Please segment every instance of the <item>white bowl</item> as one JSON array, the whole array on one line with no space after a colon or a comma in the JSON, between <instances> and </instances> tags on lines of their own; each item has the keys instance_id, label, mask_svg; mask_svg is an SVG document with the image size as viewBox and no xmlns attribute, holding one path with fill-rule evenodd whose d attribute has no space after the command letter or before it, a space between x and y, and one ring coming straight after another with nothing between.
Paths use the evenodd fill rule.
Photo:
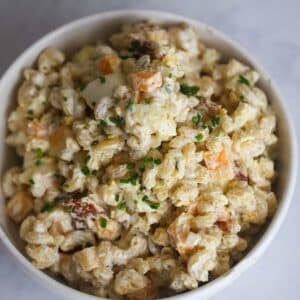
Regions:
<instances>
[{"instance_id":1,"label":"white bowl","mask_svg":"<svg viewBox=\"0 0 300 300\"><path fill-rule=\"evenodd\" d=\"M63 26L42 38L24 52L11 66L3 76L0 83L1 98L0 115L1 124L0 129L0 174L17 161L13 151L5 146L4 140L7 130L6 124L8 112L16 105L15 97L17 88L21 79L22 69L32 65L41 51L48 46L57 47L69 52L89 42L107 38L112 32L117 31L122 23L131 22L139 20L150 19L166 23L186 22L194 26L205 43L221 51L227 57L234 57L252 66L261 74L260 86L267 94L274 108L278 118L279 152L279 157L277 166L278 176L276 187L276 191L279 202L279 206L274 217L253 249L236 265L227 273L199 288L170 298L171 299L195 299L202 300L210 297L231 283L247 269L256 262L266 249L277 232L287 212L292 196L296 179L297 165L296 137L290 117L287 111L287 105L265 71L242 47L223 34L209 26L187 18L164 12L141 10L123 10L103 13L86 17ZM76 300L100 299L99 297L91 296L71 288L57 281L34 267L22 254L22 243L19 238L18 231L5 214L5 207L4 198L1 194L0 201L0 236L6 246L19 263L32 277L45 286L59 292L66 298Z\"/></svg>"}]
</instances>

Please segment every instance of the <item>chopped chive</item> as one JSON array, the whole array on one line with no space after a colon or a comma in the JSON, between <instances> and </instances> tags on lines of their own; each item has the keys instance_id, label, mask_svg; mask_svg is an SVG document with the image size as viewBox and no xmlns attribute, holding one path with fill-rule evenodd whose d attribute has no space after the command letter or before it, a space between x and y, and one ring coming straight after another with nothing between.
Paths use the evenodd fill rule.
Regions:
<instances>
[{"instance_id":1,"label":"chopped chive","mask_svg":"<svg viewBox=\"0 0 300 300\"><path fill-rule=\"evenodd\" d=\"M90 154L89 156L88 154L84 160L84 164L87 164L91 158Z\"/></svg>"},{"instance_id":2,"label":"chopped chive","mask_svg":"<svg viewBox=\"0 0 300 300\"><path fill-rule=\"evenodd\" d=\"M70 207L65 207L64 210L65 212L70 213L72 212L72 208Z\"/></svg>"},{"instance_id":3,"label":"chopped chive","mask_svg":"<svg viewBox=\"0 0 300 300\"><path fill-rule=\"evenodd\" d=\"M107 219L103 217L101 217L100 220L100 225L102 228L106 228L107 224Z\"/></svg>"},{"instance_id":4,"label":"chopped chive","mask_svg":"<svg viewBox=\"0 0 300 300\"><path fill-rule=\"evenodd\" d=\"M33 179L30 179L29 182L30 185L34 185L34 183L35 183Z\"/></svg>"},{"instance_id":5,"label":"chopped chive","mask_svg":"<svg viewBox=\"0 0 300 300\"><path fill-rule=\"evenodd\" d=\"M99 125L102 129L103 128L107 126L107 122L105 120L101 119L99 123Z\"/></svg>"},{"instance_id":6,"label":"chopped chive","mask_svg":"<svg viewBox=\"0 0 300 300\"><path fill-rule=\"evenodd\" d=\"M84 82L80 81L79 83L79 87L80 91L83 91L85 89L86 85Z\"/></svg>"},{"instance_id":7,"label":"chopped chive","mask_svg":"<svg viewBox=\"0 0 300 300\"><path fill-rule=\"evenodd\" d=\"M180 91L183 95L184 94L189 97L194 96L195 96L197 92L198 92L200 88L197 86L190 86L186 84L180 84Z\"/></svg>"},{"instance_id":8,"label":"chopped chive","mask_svg":"<svg viewBox=\"0 0 300 300\"><path fill-rule=\"evenodd\" d=\"M34 111L31 109L30 109L26 112L30 115L33 115Z\"/></svg>"},{"instance_id":9,"label":"chopped chive","mask_svg":"<svg viewBox=\"0 0 300 300\"><path fill-rule=\"evenodd\" d=\"M95 169L93 170L92 170L91 174L93 175L97 175L97 170Z\"/></svg>"},{"instance_id":10,"label":"chopped chive","mask_svg":"<svg viewBox=\"0 0 300 300\"><path fill-rule=\"evenodd\" d=\"M96 106L96 102L92 102L92 106L95 107Z\"/></svg>"},{"instance_id":11,"label":"chopped chive","mask_svg":"<svg viewBox=\"0 0 300 300\"><path fill-rule=\"evenodd\" d=\"M250 84L249 80L242 75L239 75L239 77L238 81L241 83L249 86Z\"/></svg>"},{"instance_id":12,"label":"chopped chive","mask_svg":"<svg viewBox=\"0 0 300 300\"><path fill-rule=\"evenodd\" d=\"M134 169L135 167L135 163L131 162L127 163L127 168L130 169Z\"/></svg>"},{"instance_id":13,"label":"chopped chive","mask_svg":"<svg viewBox=\"0 0 300 300\"><path fill-rule=\"evenodd\" d=\"M199 113L198 112L196 116L192 117L192 121L195 126L198 126L201 120L201 114Z\"/></svg>"},{"instance_id":14,"label":"chopped chive","mask_svg":"<svg viewBox=\"0 0 300 300\"><path fill-rule=\"evenodd\" d=\"M41 212L49 212L53 211L54 207L54 204L52 203L47 203L42 207Z\"/></svg>"},{"instance_id":15,"label":"chopped chive","mask_svg":"<svg viewBox=\"0 0 300 300\"><path fill-rule=\"evenodd\" d=\"M120 198L119 194L116 194L115 197L115 201L118 202L119 202Z\"/></svg>"},{"instance_id":16,"label":"chopped chive","mask_svg":"<svg viewBox=\"0 0 300 300\"><path fill-rule=\"evenodd\" d=\"M63 99L65 102L69 99L68 98L64 96Z\"/></svg>"},{"instance_id":17,"label":"chopped chive","mask_svg":"<svg viewBox=\"0 0 300 300\"><path fill-rule=\"evenodd\" d=\"M150 99L148 98L144 98L144 104L150 104Z\"/></svg>"},{"instance_id":18,"label":"chopped chive","mask_svg":"<svg viewBox=\"0 0 300 300\"><path fill-rule=\"evenodd\" d=\"M201 141L203 139L203 135L204 134L200 133L199 134L195 136L195 137L197 141Z\"/></svg>"},{"instance_id":19,"label":"chopped chive","mask_svg":"<svg viewBox=\"0 0 300 300\"><path fill-rule=\"evenodd\" d=\"M95 146L100 142L97 140L95 140L91 142L91 146Z\"/></svg>"},{"instance_id":20,"label":"chopped chive","mask_svg":"<svg viewBox=\"0 0 300 300\"><path fill-rule=\"evenodd\" d=\"M118 125L118 126L124 123L124 118L119 116L112 116L108 118L110 119L109 120L116 125Z\"/></svg>"},{"instance_id":21,"label":"chopped chive","mask_svg":"<svg viewBox=\"0 0 300 300\"><path fill-rule=\"evenodd\" d=\"M64 188L68 188L69 186L69 184L68 183L64 183L63 186Z\"/></svg>"},{"instance_id":22,"label":"chopped chive","mask_svg":"<svg viewBox=\"0 0 300 300\"><path fill-rule=\"evenodd\" d=\"M104 76L100 75L99 78L99 79L101 83L105 83L106 82L106 78Z\"/></svg>"},{"instance_id":23,"label":"chopped chive","mask_svg":"<svg viewBox=\"0 0 300 300\"><path fill-rule=\"evenodd\" d=\"M129 100L126 106L126 110L132 110L134 104L132 100Z\"/></svg>"},{"instance_id":24,"label":"chopped chive","mask_svg":"<svg viewBox=\"0 0 300 300\"><path fill-rule=\"evenodd\" d=\"M150 207L150 208L154 209L158 209L160 207L160 203L151 201L147 195L144 195L142 199L142 201L149 205Z\"/></svg>"},{"instance_id":25,"label":"chopped chive","mask_svg":"<svg viewBox=\"0 0 300 300\"><path fill-rule=\"evenodd\" d=\"M144 164L140 164L139 169L140 172L144 172L145 170L145 165Z\"/></svg>"},{"instance_id":26,"label":"chopped chive","mask_svg":"<svg viewBox=\"0 0 300 300\"><path fill-rule=\"evenodd\" d=\"M125 202L121 202L118 206L118 209L123 210L127 209L126 208L126 203Z\"/></svg>"},{"instance_id":27,"label":"chopped chive","mask_svg":"<svg viewBox=\"0 0 300 300\"><path fill-rule=\"evenodd\" d=\"M201 96L194 96L200 101L202 101L203 97Z\"/></svg>"},{"instance_id":28,"label":"chopped chive","mask_svg":"<svg viewBox=\"0 0 300 300\"><path fill-rule=\"evenodd\" d=\"M211 119L212 126L215 127L218 125L219 125L220 121L220 117L216 116L213 116Z\"/></svg>"},{"instance_id":29,"label":"chopped chive","mask_svg":"<svg viewBox=\"0 0 300 300\"><path fill-rule=\"evenodd\" d=\"M43 150L41 148L37 148L36 152L36 156L38 160L39 159L43 158L44 154Z\"/></svg>"},{"instance_id":30,"label":"chopped chive","mask_svg":"<svg viewBox=\"0 0 300 300\"><path fill-rule=\"evenodd\" d=\"M85 176L89 175L90 171L88 167L86 166L84 166L81 170L81 171Z\"/></svg>"},{"instance_id":31,"label":"chopped chive","mask_svg":"<svg viewBox=\"0 0 300 300\"><path fill-rule=\"evenodd\" d=\"M37 166L41 165L41 161L42 160L38 159L36 160L35 161L35 165Z\"/></svg>"},{"instance_id":32,"label":"chopped chive","mask_svg":"<svg viewBox=\"0 0 300 300\"><path fill-rule=\"evenodd\" d=\"M154 158L153 160L153 157L146 157L142 160L146 163L150 163L153 162Z\"/></svg>"},{"instance_id":33,"label":"chopped chive","mask_svg":"<svg viewBox=\"0 0 300 300\"><path fill-rule=\"evenodd\" d=\"M40 91L42 87L38 85L35 86L38 91Z\"/></svg>"},{"instance_id":34,"label":"chopped chive","mask_svg":"<svg viewBox=\"0 0 300 300\"><path fill-rule=\"evenodd\" d=\"M241 94L239 98L241 102L245 103L246 102L245 99L244 95Z\"/></svg>"},{"instance_id":35,"label":"chopped chive","mask_svg":"<svg viewBox=\"0 0 300 300\"><path fill-rule=\"evenodd\" d=\"M169 73L168 76L170 79L172 77L172 73Z\"/></svg>"},{"instance_id":36,"label":"chopped chive","mask_svg":"<svg viewBox=\"0 0 300 300\"><path fill-rule=\"evenodd\" d=\"M155 160L154 158L154 163L158 165L161 164L161 159L157 158Z\"/></svg>"}]
</instances>

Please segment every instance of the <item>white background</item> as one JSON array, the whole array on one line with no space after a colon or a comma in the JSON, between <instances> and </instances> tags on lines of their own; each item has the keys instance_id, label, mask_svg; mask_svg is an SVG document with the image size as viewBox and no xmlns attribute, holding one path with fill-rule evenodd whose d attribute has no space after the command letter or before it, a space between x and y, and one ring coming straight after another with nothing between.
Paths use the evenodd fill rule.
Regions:
<instances>
[{"instance_id":1,"label":"white background","mask_svg":"<svg viewBox=\"0 0 300 300\"><path fill-rule=\"evenodd\" d=\"M246 47L265 67L278 84L292 113L298 133L300 128L300 19L300 1L296 0L194 0L160 0L156 1L128 0L21 0L0 0L0 75L25 48L49 31L76 18L105 10L121 8L147 8L171 11L194 18L212 25L226 33ZM300 193L300 188L297 187L292 204L287 217L279 233L265 254L255 266L244 274L231 286L213 298L215 300L260 300L265 299L280 300L287 299L291 300L300 299L300 236L299 232L300 224L300 204L298 200ZM21 270L0 242L0 300L14 300L18 299L27 300L61 300L64 299L38 285Z\"/></svg>"}]
</instances>

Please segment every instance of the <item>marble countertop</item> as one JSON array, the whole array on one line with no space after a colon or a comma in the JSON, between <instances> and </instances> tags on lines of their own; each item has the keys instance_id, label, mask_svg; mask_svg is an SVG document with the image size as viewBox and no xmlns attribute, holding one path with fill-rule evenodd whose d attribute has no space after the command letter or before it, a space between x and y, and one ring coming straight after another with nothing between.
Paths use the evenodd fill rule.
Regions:
<instances>
[{"instance_id":1,"label":"marble countertop","mask_svg":"<svg viewBox=\"0 0 300 300\"><path fill-rule=\"evenodd\" d=\"M269 72L279 86L291 110L299 137L300 122L299 118L300 112L299 94L300 78L300 20L299 16L300 6L300 0L254 0L250 1L238 0L212 0L208 1L190 0L142 0L114 0L108 1L102 0L24 0L20 1L0 0L0 35L1 39L0 54L0 75L24 49L46 33L59 26L76 18L97 12L113 9L128 8L145 8L170 11L191 17L210 24L221 30L239 42L258 58ZM270 299L274 300L291 299L299 299L300 289L299 281L300 275L300 235L298 231L300 227L300 219L298 215L300 208L300 189L298 185L288 215L278 234L266 252L256 265L245 273L232 285L212 299L217 300L235 300ZM14 300L18 299L27 300L62 300L63 298L40 286L23 272L0 242L0 280L1 300Z\"/></svg>"}]
</instances>

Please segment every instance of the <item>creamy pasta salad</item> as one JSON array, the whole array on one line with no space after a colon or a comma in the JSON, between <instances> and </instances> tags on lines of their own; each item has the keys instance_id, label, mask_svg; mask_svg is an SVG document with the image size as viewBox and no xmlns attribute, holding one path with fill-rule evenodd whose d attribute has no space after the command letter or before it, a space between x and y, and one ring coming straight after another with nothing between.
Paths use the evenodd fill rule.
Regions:
<instances>
[{"instance_id":1,"label":"creamy pasta salad","mask_svg":"<svg viewBox=\"0 0 300 300\"><path fill-rule=\"evenodd\" d=\"M277 201L272 189L274 174L274 150L277 140L275 131L276 118L264 92L256 86L260 74L235 59L224 59L218 51L203 44L193 28L183 24L166 27L148 21L123 26L119 32L111 36L108 43L100 42L85 46L68 58L60 49L47 48L39 55L36 66L24 69L24 80L18 91L18 105L8 118L9 133L6 139L7 144L14 147L23 162L9 169L3 177L3 191L7 199L7 213L15 223L20 224L20 236L25 242L25 251L34 266L61 277L71 286L98 296L116 299L154 299L196 288L226 272L245 255L264 225L276 210Z\"/></svg>"}]
</instances>

